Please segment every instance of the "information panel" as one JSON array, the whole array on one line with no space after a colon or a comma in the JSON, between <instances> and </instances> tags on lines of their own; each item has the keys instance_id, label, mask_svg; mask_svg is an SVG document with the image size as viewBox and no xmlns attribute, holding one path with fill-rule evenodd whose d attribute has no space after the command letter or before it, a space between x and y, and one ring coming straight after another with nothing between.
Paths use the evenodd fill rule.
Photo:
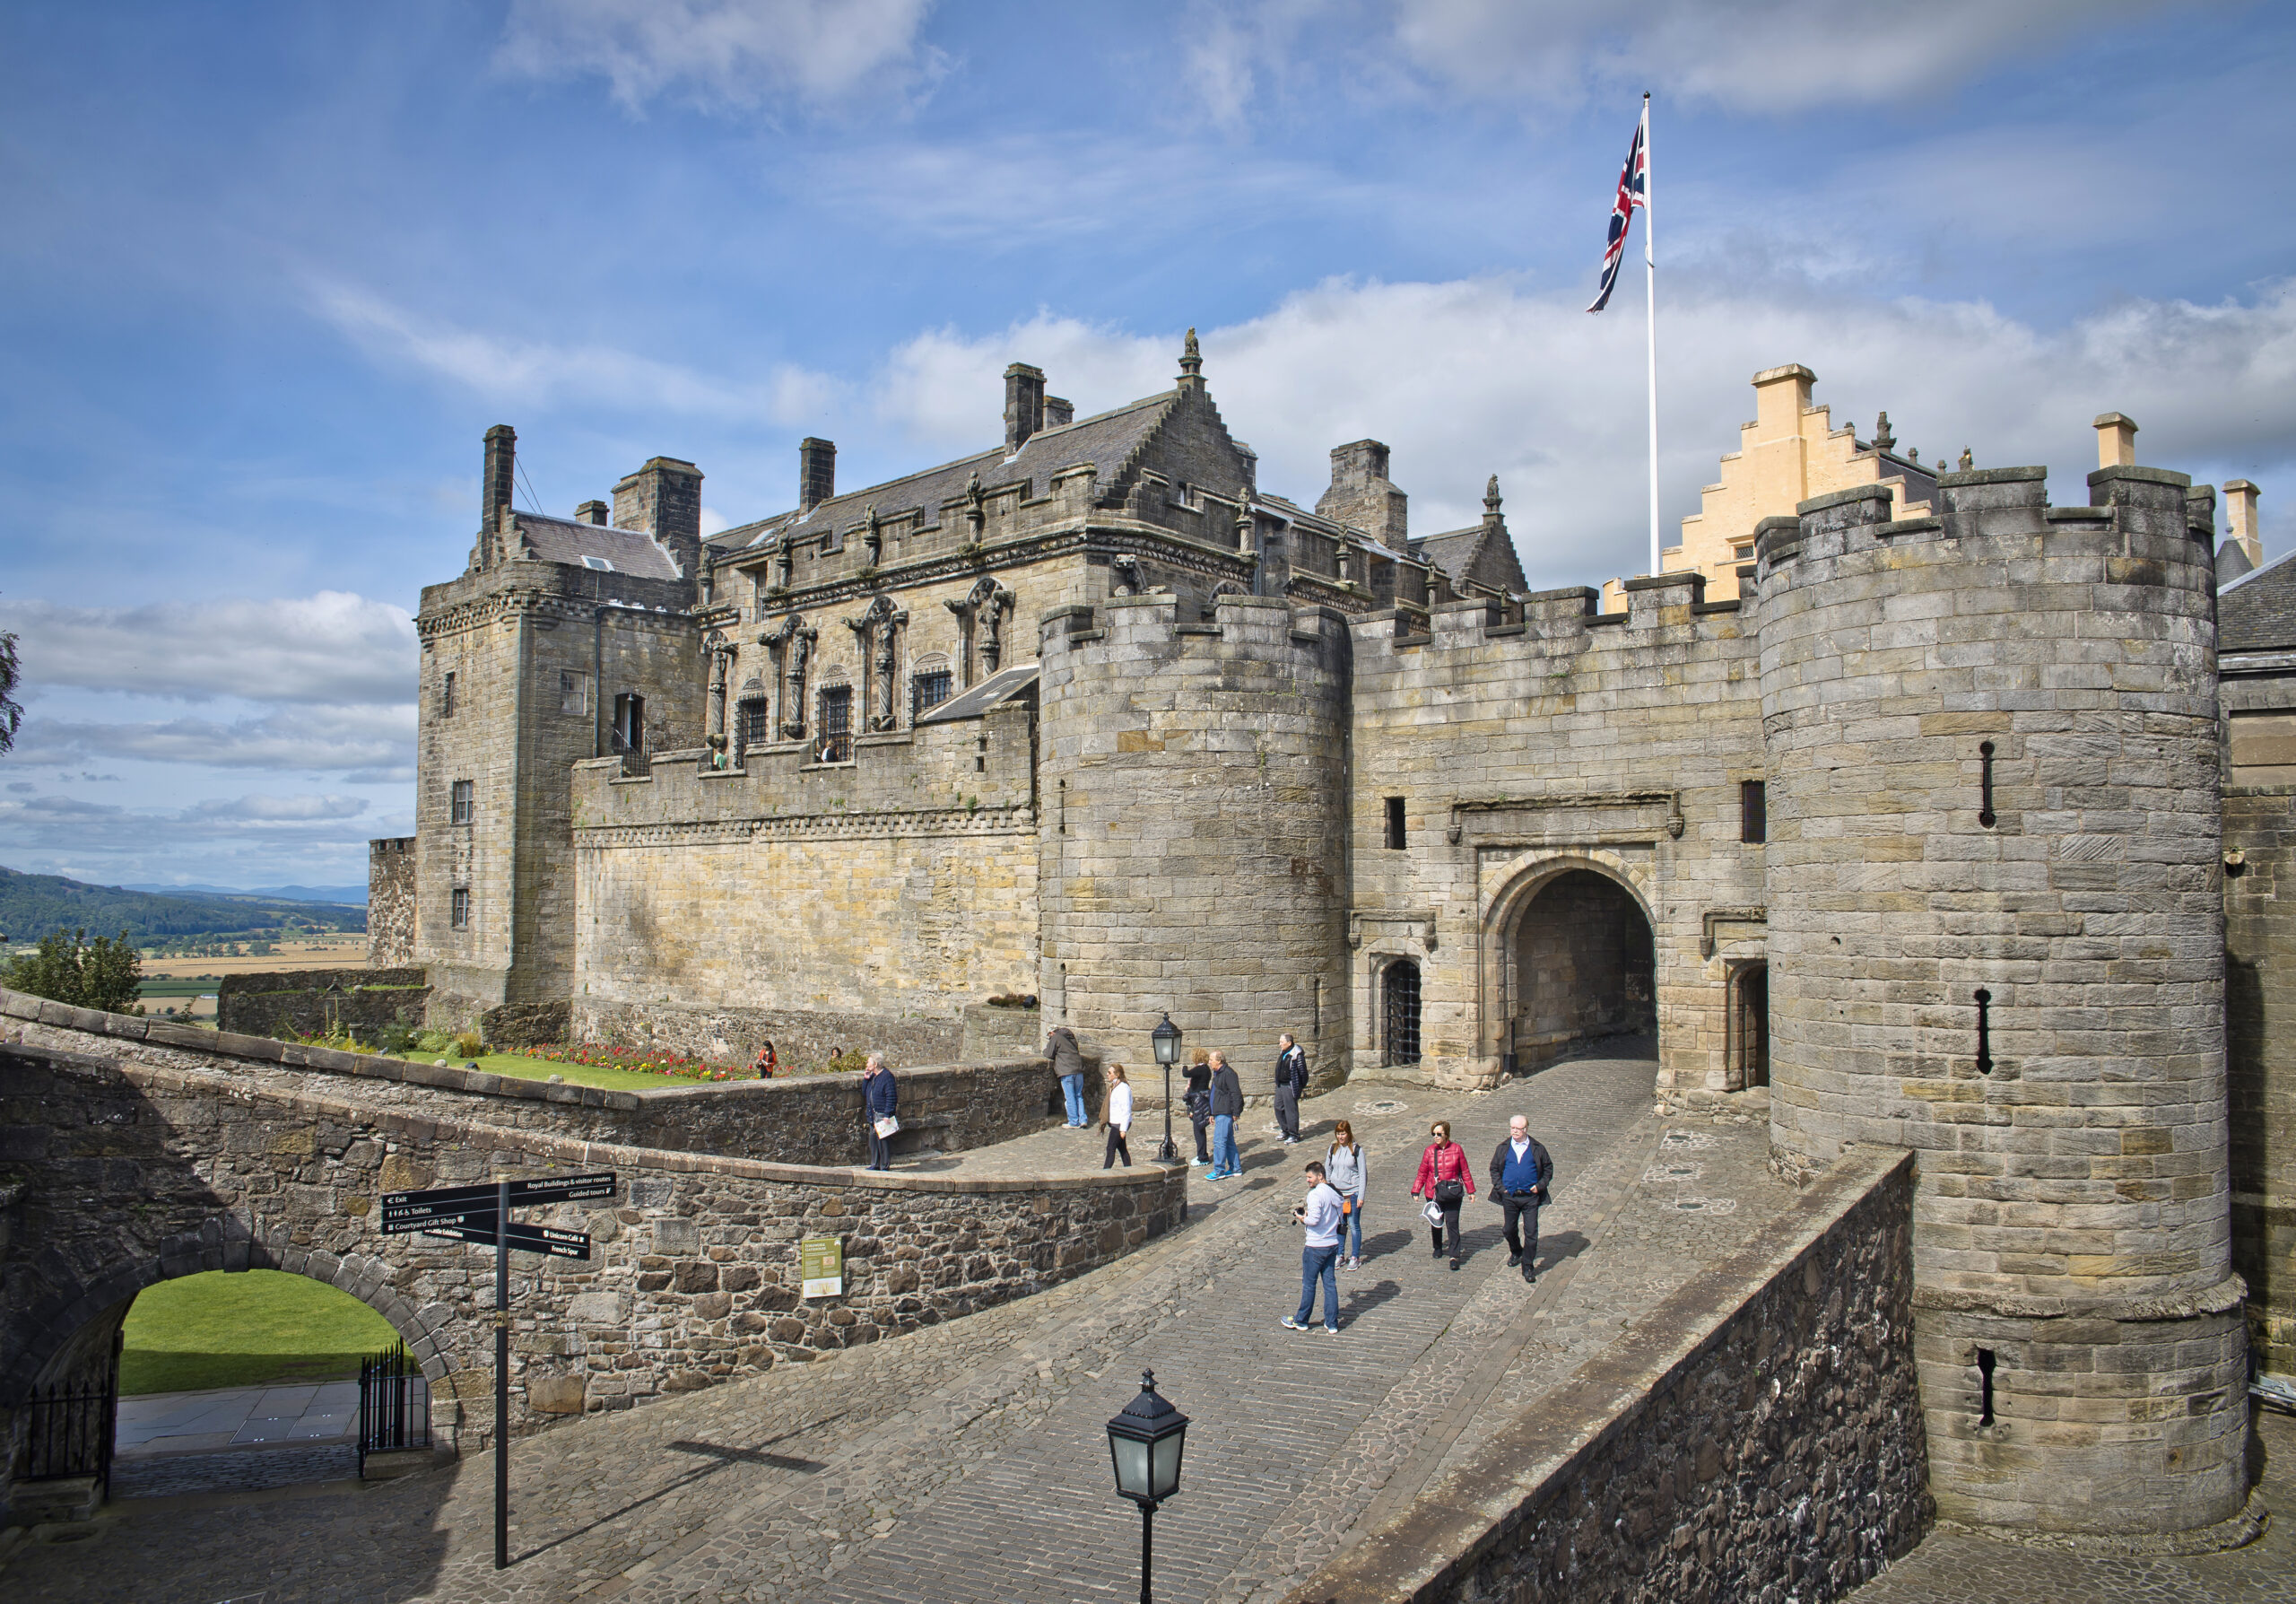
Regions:
<instances>
[{"instance_id":1,"label":"information panel","mask_svg":"<svg viewBox=\"0 0 2296 1604\"><path fill-rule=\"evenodd\" d=\"M842 1263L841 1239L834 1237L806 1237L800 1242L802 1299L842 1296Z\"/></svg>"}]
</instances>

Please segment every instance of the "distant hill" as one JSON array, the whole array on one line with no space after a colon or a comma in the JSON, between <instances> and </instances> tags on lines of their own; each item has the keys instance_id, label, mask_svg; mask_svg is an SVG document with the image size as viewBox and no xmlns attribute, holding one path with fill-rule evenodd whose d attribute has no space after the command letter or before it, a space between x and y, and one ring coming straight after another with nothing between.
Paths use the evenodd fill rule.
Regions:
<instances>
[{"instance_id":1,"label":"distant hill","mask_svg":"<svg viewBox=\"0 0 2296 1604\"><path fill-rule=\"evenodd\" d=\"M171 885L142 883L124 885L120 889L170 896L206 895L364 906L370 898L368 885L318 887L294 885L251 888L238 888L196 883Z\"/></svg>"},{"instance_id":2,"label":"distant hill","mask_svg":"<svg viewBox=\"0 0 2296 1604\"><path fill-rule=\"evenodd\" d=\"M283 920L347 933L365 930L365 908L271 895L158 894L120 887L94 886L61 876L30 875L0 867L0 933L13 942L31 942L52 931L84 928L90 935L114 935L124 928L136 943L205 934L237 935L277 928Z\"/></svg>"}]
</instances>

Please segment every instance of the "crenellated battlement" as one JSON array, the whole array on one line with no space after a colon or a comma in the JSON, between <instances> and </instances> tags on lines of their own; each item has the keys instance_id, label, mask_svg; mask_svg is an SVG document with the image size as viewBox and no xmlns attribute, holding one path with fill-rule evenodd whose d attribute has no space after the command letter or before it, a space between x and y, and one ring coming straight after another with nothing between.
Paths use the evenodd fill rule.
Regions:
<instances>
[{"instance_id":1,"label":"crenellated battlement","mask_svg":"<svg viewBox=\"0 0 2296 1604\"><path fill-rule=\"evenodd\" d=\"M1222 662L1284 663L1310 673L1343 672L1345 660L1332 650L1348 641L1350 621L1344 614L1326 606L1300 607L1286 598L1235 594L1215 596L1210 621L1183 618L1181 598L1167 591L1108 598L1094 606L1073 604L1048 611L1039 620L1039 655L1048 684L1081 668L1152 659L1197 662L1211 669Z\"/></svg>"},{"instance_id":2,"label":"crenellated battlement","mask_svg":"<svg viewBox=\"0 0 2296 1604\"><path fill-rule=\"evenodd\" d=\"M1962 544L2017 540L2039 543L2038 556L2109 554L2126 560L2114 569L2114 582L2192 584L2195 575L2172 582L2169 564L2213 572L2213 494L2205 487L2196 493L2184 473L2131 466L2100 467L2088 476L2091 501L2082 506L2050 506L2045 467L2017 466L1940 475L1930 512L1918 517L1892 518L1893 490L1883 484L1859 485L1803 501L1793 517L1768 517L1757 524L1754 545L1757 583L1767 592L1775 578L1789 584L1811 566L1935 539ZM2140 566L2147 558L2161 567Z\"/></svg>"}]
</instances>

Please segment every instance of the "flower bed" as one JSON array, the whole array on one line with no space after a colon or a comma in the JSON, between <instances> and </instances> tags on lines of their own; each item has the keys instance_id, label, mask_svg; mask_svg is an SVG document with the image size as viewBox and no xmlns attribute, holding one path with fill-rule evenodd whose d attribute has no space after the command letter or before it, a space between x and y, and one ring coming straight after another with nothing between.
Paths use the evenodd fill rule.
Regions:
<instances>
[{"instance_id":1,"label":"flower bed","mask_svg":"<svg viewBox=\"0 0 2296 1604\"><path fill-rule=\"evenodd\" d=\"M574 1046L546 1044L526 1050L521 1056L543 1062L573 1064L630 1073L650 1074L700 1081L723 1081L737 1077L749 1078L750 1073L745 1068L717 1063L657 1050L585 1043Z\"/></svg>"}]
</instances>

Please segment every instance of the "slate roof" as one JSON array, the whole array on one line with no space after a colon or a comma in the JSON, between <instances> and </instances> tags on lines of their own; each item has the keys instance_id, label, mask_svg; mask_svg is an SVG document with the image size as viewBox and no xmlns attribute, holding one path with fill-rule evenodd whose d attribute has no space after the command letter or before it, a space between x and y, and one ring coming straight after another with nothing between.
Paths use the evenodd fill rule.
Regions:
<instances>
[{"instance_id":1,"label":"slate roof","mask_svg":"<svg viewBox=\"0 0 2296 1604\"><path fill-rule=\"evenodd\" d=\"M961 496L976 471L985 490L1027 478L1034 493L1043 493L1055 472L1088 462L1098 469L1098 490L1104 504L1122 490L1126 469L1178 401L1178 391L1167 391L1064 426L1039 431L1009 458L1001 446L909 475L837 495L802 514L792 510L714 536L712 544L730 552L774 545L786 530L803 537L861 522L873 503L883 519L922 507L928 525L938 523L943 502Z\"/></svg>"},{"instance_id":2,"label":"slate roof","mask_svg":"<svg viewBox=\"0 0 2296 1604\"><path fill-rule=\"evenodd\" d=\"M1527 590L1527 583L1510 536L1502 523L1495 527L1480 522L1467 528L1427 536L1411 541L1411 551L1448 575L1456 588L1470 579L1515 595Z\"/></svg>"},{"instance_id":3,"label":"slate roof","mask_svg":"<svg viewBox=\"0 0 2296 1604\"><path fill-rule=\"evenodd\" d=\"M2274 560L2221 588L2218 597L2218 640L2221 652L2296 649L2296 551Z\"/></svg>"},{"instance_id":4,"label":"slate roof","mask_svg":"<svg viewBox=\"0 0 2296 1604\"><path fill-rule=\"evenodd\" d=\"M596 557L609 562L613 572L674 580L681 577L676 562L664 546L646 533L554 518L529 511L517 511L514 517L522 539L522 555L528 554L539 560L585 567L585 557Z\"/></svg>"}]
</instances>

